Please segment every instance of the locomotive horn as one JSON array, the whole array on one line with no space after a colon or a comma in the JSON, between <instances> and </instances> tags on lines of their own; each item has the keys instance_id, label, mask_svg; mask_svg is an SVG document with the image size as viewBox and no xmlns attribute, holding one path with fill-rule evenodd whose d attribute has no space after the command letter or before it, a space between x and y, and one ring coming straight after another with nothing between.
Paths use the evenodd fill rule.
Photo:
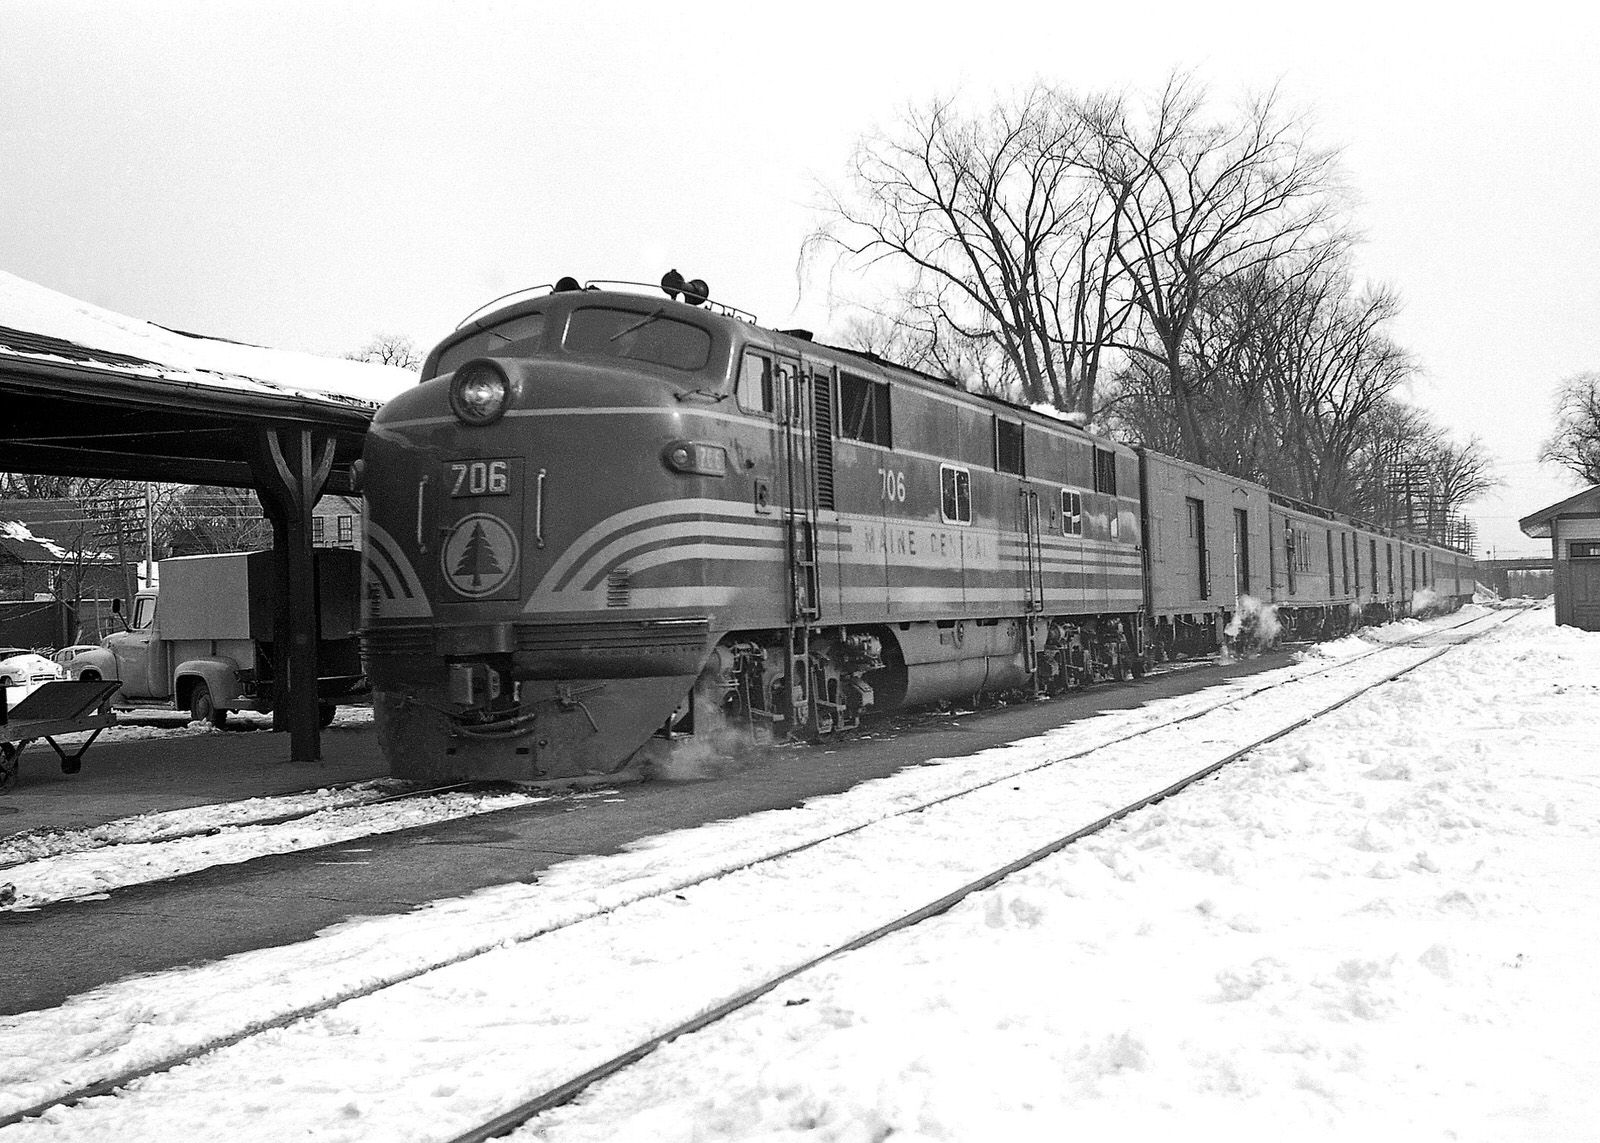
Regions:
<instances>
[{"instance_id":1,"label":"locomotive horn","mask_svg":"<svg viewBox=\"0 0 1600 1143\"><path fill-rule=\"evenodd\" d=\"M697 278L689 281L684 286L684 301L691 305L698 306L706 302L709 297L709 286L702 280Z\"/></svg>"},{"instance_id":2,"label":"locomotive horn","mask_svg":"<svg viewBox=\"0 0 1600 1143\"><path fill-rule=\"evenodd\" d=\"M662 278L660 284L662 290L673 300L677 300L685 285L685 278L675 268L669 270Z\"/></svg>"}]
</instances>

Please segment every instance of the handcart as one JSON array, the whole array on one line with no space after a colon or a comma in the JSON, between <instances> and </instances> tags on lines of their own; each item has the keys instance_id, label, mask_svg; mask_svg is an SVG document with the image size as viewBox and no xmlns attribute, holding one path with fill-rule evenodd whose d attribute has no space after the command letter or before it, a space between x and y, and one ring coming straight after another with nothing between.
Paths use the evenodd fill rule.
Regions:
<instances>
[{"instance_id":1,"label":"handcart","mask_svg":"<svg viewBox=\"0 0 1600 1143\"><path fill-rule=\"evenodd\" d=\"M4 688L0 688L0 790L7 788L18 775L21 755L29 744L42 738L52 747L60 760L63 773L74 774L80 771L83 756L103 729L116 723L116 715L111 709L111 699L122 684L117 681L47 681L9 710ZM70 753L56 741L56 736L91 731L87 740Z\"/></svg>"}]
</instances>

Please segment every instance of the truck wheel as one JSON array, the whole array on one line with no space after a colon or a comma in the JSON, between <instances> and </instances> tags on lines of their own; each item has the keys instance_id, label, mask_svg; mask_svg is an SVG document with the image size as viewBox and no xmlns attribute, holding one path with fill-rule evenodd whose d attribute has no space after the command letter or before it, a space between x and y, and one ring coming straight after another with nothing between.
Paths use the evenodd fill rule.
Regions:
<instances>
[{"instance_id":1,"label":"truck wheel","mask_svg":"<svg viewBox=\"0 0 1600 1143\"><path fill-rule=\"evenodd\" d=\"M79 676L80 681L93 682L97 682L101 681L101 677L98 671L91 668L81 672Z\"/></svg>"},{"instance_id":2,"label":"truck wheel","mask_svg":"<svg viewBox=\"0 0 1600 1143\"><path fill-rule=\"evenodd\" d=\"M226 724L227 711L215 708L207 683L199 682L195 684L190 697L190 712L193 720L209 722L215 728L222 729Z\"/></svg>"},{"instance_id":3,"label":"truck wheel","mask_svg":"<svg viewBox=\"0 0 1600 1143\"><path fill-rule=\"evenodd\" d=\"M337 713L337 705L332 703L319 703L318 712L318 723L320 728L327 728L333 721Z\"/></svg>"}]
</instances>

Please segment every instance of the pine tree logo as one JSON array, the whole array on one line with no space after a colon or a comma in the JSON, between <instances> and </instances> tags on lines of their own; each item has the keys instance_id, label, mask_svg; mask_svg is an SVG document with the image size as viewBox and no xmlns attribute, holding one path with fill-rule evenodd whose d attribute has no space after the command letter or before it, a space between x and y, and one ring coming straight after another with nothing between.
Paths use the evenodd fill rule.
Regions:
<instances>
[{"instance_id":1,"label":"pine tree logo","mask_svg":"<svg viewBox=\"0 0 1600 1143\"><path fill-rule=\"evenodd\" d=\"M441 554L441 562L447 581L456 592L472 598L488 597L506 586L516 568L518 556L516 537L508 525L496 516L480 513L466 516L456 523L446 541Z\"/></svg>"}]
</instances>

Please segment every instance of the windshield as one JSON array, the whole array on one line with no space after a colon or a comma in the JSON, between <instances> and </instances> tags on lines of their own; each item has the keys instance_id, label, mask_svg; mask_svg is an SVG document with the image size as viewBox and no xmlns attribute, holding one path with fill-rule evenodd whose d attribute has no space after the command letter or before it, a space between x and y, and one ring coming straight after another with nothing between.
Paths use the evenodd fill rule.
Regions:
<instances>
[{"instance_id":1,"label":"windshield","mask_svg":"<svg viewBox=\"0 0 1600 1143\"><path fill-rule=\"evenodd\" d=\"M445 349L440 355L436 372L440 374L452 372L466 361L482 356L526 356L539 352L542 348L546 316L541 313L528 313L485 327Z\"/></svg>"},{"instance_id":2,"label":"windshield","mask_svg":"<svg viewBox=\"0 0 1600 1143\"><path fill-rule=\"evenodd\" d=\"M563 343L564 348L571 352L624 358L655 363L686 371L699 370L709 361L712 338L707 331L695 325L665 316L661 309L645 313L599 306L575 310L569 319Z\"/></svg>"}]
</instances>

